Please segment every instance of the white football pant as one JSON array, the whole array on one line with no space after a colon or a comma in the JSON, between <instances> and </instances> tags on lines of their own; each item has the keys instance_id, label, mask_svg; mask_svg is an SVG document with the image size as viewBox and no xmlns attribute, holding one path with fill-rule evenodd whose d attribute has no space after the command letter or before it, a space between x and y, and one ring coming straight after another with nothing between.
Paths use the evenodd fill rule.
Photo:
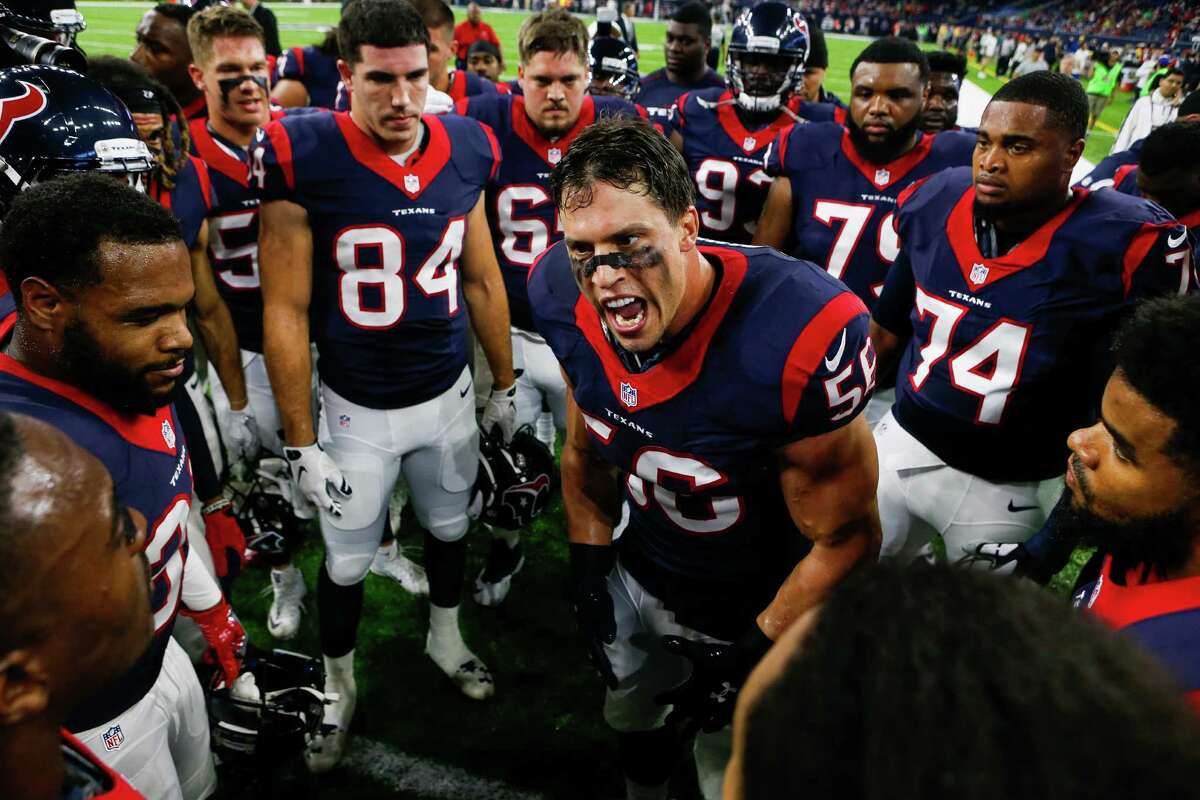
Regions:
<instances>
[{"instance_id":1,"label":"white football pant","mask_svg":"<svg viewBox=\"0 0 1200 800\"><path fill-rule=\"evenodd\" d=\"M513 328L512 333L512 349L513 369L522 371L517 379L516 412L516 426L535 425L543 407L543 398L553 417L555 428L560 432L565 432L566 410L566 386L559 363L550 347L540 335Z\"/></svg>"},{"instance_id":2,"label":"white football pant","mask_svg":"<svg viewBox=\"0 0 1200 800\"><path fill-rule=\"evenodd\" d=\"M326 448L352 488L352 496L342 502L342 517L335 518L322 511L320 519L329 576L337 585L349 586L364 580L382 537L393 487L402 474L410 489L410 501L421 526L442 541L457 541L468 531L467 507L478 468L479 451L471 375L465 367L456 382L441 395L411 407L391 410L370 409L345 400L327 386L321 386L323 409L330 436Z\"/></svg>"},{"instance_id":3,"label":"white football pant","mask_svg":"<svg viewBox=\"0 0 1200 800\"><path fill-rule=\"evenodd\" d=\"M122 775L148 800L200 800L214 794L217 780L210 747L209 725L204 695L191 663L181 647L173 639L168 641L161 672L151 690L136 704L111 721L77 735L78 739L103 762ZM110 732L108 747L103 735Z\"/></svg>"},{"instance_id":4,"label":"white football pant","mask_svg":"<svg viewBox=\"0 0 1200 800\"><path fill-rule=\"evenodd\" d=\"M879 461L878 505L883 534L881 558L891 557L906 562L930 555L929 541L936 535L943 537L948 562L991 568L990 562L973 560L978 545L992 543L1021 544L1038 531L1061 494L1062 478L1039 481L995 483L950 467L903 428L889 411L874 429Z\"/></svg>"},{"instance_id":5,"label":"white football pant","mask_svg":"<svg viewBox=\"0 0 1200 800\"><path fill-rule=\"evenodd\" d=\"M661 601L649 593L619 562L608 578L608 590L613 600L617 634L613 644L604 647L618 682L618 689L606 691L604 715L609 725L618 732L648 731L661 727L672 707L654 702L656 696L680 684L690 676L689 662L685 658L669 653L662 647L661 637L670 635L701 642L718 642L722 641L676 623L674 612L666 609ZM730 756L732 743L731 728L727 727L715 733L700 733L696 736L694 749L699 785L705 800L720 800L725 768Z\"/></svg>"}]
</instances>

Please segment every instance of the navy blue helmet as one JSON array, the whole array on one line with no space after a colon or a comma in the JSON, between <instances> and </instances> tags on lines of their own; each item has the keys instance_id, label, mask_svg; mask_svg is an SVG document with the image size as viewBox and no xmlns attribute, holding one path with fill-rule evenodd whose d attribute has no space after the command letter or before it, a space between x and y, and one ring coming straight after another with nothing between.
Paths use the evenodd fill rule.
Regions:
<instances>
[{"instance_id":1,"label":"navy blue helmet","mask_svg":"<svg viewBox=\"0 0 1200 800\"><path fill-rule=\"evenodd\" d=\"M597 36L589 45L589 67L591 74L591 83L589 88L590 94L604 94L622 97L631 101L638 91L640 80L637 57L633 50L621 40L613 37Z\"/></svg>"},{"instance_id":2,"label":"navy blue helmet","mask_svg":"<svg viewBox=\"0 0 1200 800\"><path fill-rule=\"evenodd\" d=\"M157 166L155 158L141 139L130 113L117 97L94 81L75 72L60 67L27 65L0 71L0 205L5 205L20 192L32 185L64 173L87 171L103 172L125 177L132 186L139 187Z\"/></svg>"},{"instance_id":3,"label":"navy blue helmet","mask_svg":"<svg viewBox=\"0 0 1200 800\"><path fill-rule=\"evenodd\" d=\"M497 433L481 434L479 471L473 488L469 512L472 518L481 519L488 524L511 530L519 530L528 527L547 507L554 486L555 474L554 458L547 446L537 439L529 425L519 428L509 443L505 444Z\"/></svg>"},{"instance_id":4,"label":"navy blue helmet","mask_svg":"<svg viewBox=\"0 0 1200 800\"><path fill-rule=\"evenodd\" d=\"M810 37L807 24L799 13L784 3L769 1L743 11L734 24L727 50L726 63L727 79L739 105L751 112L764 112L776 110L785 104L790 96L801 88L805 65L810 47Z\"/></svg>"}]
</instances>

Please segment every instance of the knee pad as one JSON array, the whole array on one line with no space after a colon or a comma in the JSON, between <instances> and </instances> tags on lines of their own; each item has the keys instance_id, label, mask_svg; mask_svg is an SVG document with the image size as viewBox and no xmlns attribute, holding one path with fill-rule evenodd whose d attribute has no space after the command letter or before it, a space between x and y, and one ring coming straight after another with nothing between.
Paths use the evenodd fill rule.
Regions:
<instances>
[{"instance_id":1,"label":"knee pad","mask_svg":"<svg viewBox=\"0 0 1200 800\"><path fill-rule=\"evenodd\" d=\"M432 512L429 519L423 522L423 526L431 534L440 541L448 543L456 542L463 538L469 529L469 520L464 509L461 513L443 516L436 511Z\"/></svg>"},{"instance_id":2,"label":"knee pad","mask_svg":"<svg viewBox=\"0 0 1200 800\"><path fill-rule=\"evenodd\" d=\"M326 569L331 581L339 586L349 586L357 584L364 580L368 572L378 546L373 545L365 552L361 552L329 547L327 542L325 562Z\"/></svg>"}]
</instances>

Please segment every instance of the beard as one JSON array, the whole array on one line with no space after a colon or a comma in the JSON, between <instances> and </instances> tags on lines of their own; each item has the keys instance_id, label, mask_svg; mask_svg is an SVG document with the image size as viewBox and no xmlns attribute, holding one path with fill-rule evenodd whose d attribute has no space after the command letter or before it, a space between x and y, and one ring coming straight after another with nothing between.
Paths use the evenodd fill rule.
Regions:
<instances>
[{"instance_id":1,"label":"beard","mask_svg":"<svg viewBox=\"0 0 1200 800\"><path fill-rule=\"evenodd\" d=\"M849 114L846 119L846 124L852 143L859 154L873 164L886 164L900 156L908 146L920 125L920 115L916 114L910 121L888 133L883 141L873 143Z\"/></svg>"},{"instance_id":2,"label":"beard","mask_svg":"<svg viewBox=\"0 0 1200 800\"><path fill-rule=\"evenodd\" d=\"M170 392L156 395L146 380L146 373L164 367L158 363L142 370L133 370L109 357L89 333L80 319L76 318L64 327L61 357L64 371L71 383L120 411L139 414L154 414L156 410L170 402Z\"/></svg>"},{"instance_id":3,"label":"beard","mask_svg":"<svg viewBox=\"0 0 1200 800\"><path fill-rule=\"evenodd\" d=\"M1058 530L1064 535L1072 537L1082 545L1093 547L1113 557L1113 575L1120 576L1139 566L1147 569L1162 579L1169 578L1185 566L1192 556L1196 536L1189 528L1186 512L1182 509L1158 515L1115 521L1098 516L1090 507L1091 497L1086 484L1080 481L1081 476L1077 470L1075 476L1085 500L1084 505L1078 505L1069 489L1065 490L1054 513Z\"/></svg>"}]
</instances>

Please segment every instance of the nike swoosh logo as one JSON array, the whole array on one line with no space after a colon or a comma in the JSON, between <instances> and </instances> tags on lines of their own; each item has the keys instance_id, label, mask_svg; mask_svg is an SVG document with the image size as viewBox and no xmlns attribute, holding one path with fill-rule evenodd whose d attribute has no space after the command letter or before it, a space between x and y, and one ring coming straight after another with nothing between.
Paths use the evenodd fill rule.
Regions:
<instances>
[{"instance_id":1,"label":"nike swoosh logo","mask_svg":"<svg viewBox=\"0 0 1200 800\"><path fill-rule=\"evenodd\" d=\"M1177 236L1168 236L1167 243L1168 248L1173 248L1177 247L1185 241L1187 236L1187 230L1185 229L1180 231Z\"/></svg>"},{"instance_id":2,"label":"nike swoosh logo","mask_svg":"<svg viewBox=\"0 0 1200 800\"><path fill-rule=\"evenodd\" d=\"M843 356L846 342L846 330L843 328L841 338L838 350L833 359L825 358L825 366L829 371L833 371L837 369Z\"/></svg>"},{"instance_id":3,"label":"nike swoosh logo","mask_svg":"<svg viewBox=\"0 0 1200 800\"><path fill-rule=\"evenodd\" d=\"M460 393L460 398L461 398L465 397L470 390L470 385L467 386L467 387L463 389Z\"/></svg>"},{"instance_id":4,"label":"nike swoosh logo","mask_svg":"<svg viewBox=\"0 0 1200 800\"><path fill-rule=\"evenodd\" d=\"M1012 499L1008 503L1008 512L1017 513L1025 511L1032 510L1039 508L1037 505L1023 506L1014 506Z\"/></svg>"}]
</instances>

